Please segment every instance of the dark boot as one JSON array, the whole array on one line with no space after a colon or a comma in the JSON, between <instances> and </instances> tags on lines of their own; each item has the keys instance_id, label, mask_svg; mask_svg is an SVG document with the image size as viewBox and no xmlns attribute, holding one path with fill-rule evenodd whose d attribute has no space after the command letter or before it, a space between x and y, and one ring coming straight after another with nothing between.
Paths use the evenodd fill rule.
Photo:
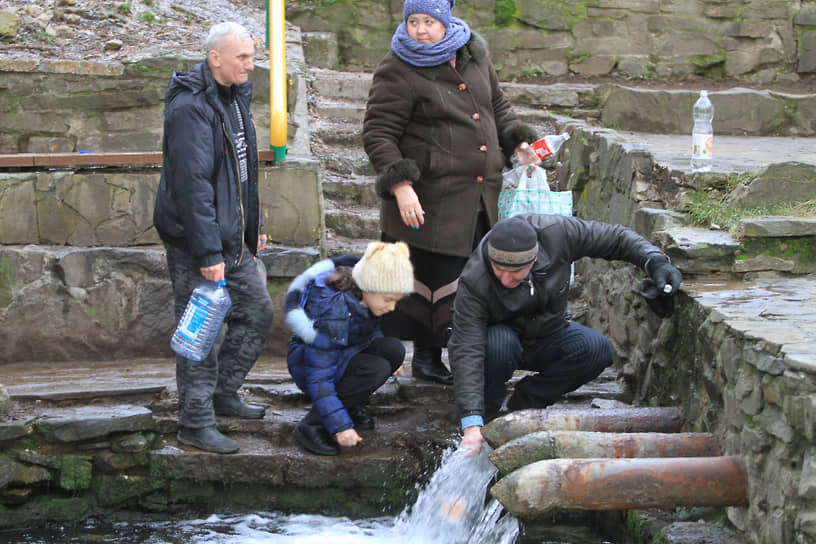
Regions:
<instances>
[{"instance_id":1,"label":"dark boot","mask_svg":"<svg viewBox=\"0 0 816 544\"><path fill-rule=\"evenodd\" d=\"M304 448L308 451L319 455L334 456L340 454L340 446L329 433L323 424L319 419L316 423L311 411L307 416L303 418L295 428L293 433L296 441Z\"/></svg>"},{"instance_id":2,"label":"dark boot","mask_svg":"<svg viewBox=\"0 0 816 544\"><path fill-rule=\"evenodd\" d=\"M225 436L218 431L215 425L199 428L179 427L177 435L178 442L203 450L218 453L233 453L239 450L239 444L235 441Z\"/></svg>"},{"instance_id":3,"label":"dark boot","mask_svg":"<svg viewBox=\"0 0 816 544\"><path fill-rule=\"evenodd\" d=\"M235 393L231 395L213 395L213 407L216 415L235 417L247 419L262 419L265 414L265 410L262 406L247 404Z\"/></svg>"},{"instance_id":4,"label":"dark boot","mask_svg":"<svg viewBox=\"0 0 816 544\"><path fill-rule=\"evenodd\" d=\"M349 410L348 411L356 429L365 430L375 429L375 419L368 414L363 405L359 405Z\"/></svg>"},{"instance_id":5,"label":"dark boot","mask_svg":"<svg viewBox=\"0 0 816 544\"><path fill-rule=\"evenodd\" d=\"M415 347L412 362L412 375L417 378L433 381L446 385L453 385L453 375L441 361L441 348L437 348Z\"/></svg>"}]
</instances>

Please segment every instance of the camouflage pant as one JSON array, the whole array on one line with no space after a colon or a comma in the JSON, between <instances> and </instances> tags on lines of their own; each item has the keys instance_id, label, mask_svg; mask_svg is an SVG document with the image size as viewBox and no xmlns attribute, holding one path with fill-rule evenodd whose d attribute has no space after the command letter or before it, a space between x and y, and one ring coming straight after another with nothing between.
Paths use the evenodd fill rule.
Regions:
<instances>
[{"instance_id":1,"label":"camouflage pant","mask_svg":"<svg viewBox=\"0 0 816 544\"><path fill-rule=\"evenodd\" d=\"M234 393L240 388L262 349L273 319L273 303L266 289L266 278L263 263L244 248L244 256L240 263L227 266L225 274L232 305L225 318L225 328L221 331L209 356L199 362L176 356L176 373L178 392L179 425L192 428L199 428L216 424L212 401L213 394L226 395ZM167 261L174 292L176 322L180 319L194 287L206 280L202 277L196 260L183 250L167 245Z\"/></svg>"}]
</instances>

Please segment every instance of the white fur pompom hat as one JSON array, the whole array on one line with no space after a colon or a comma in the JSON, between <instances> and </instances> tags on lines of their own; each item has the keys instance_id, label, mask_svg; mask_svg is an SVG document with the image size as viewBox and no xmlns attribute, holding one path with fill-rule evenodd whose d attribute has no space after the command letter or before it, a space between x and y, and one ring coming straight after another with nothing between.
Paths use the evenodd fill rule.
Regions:
<instances>
[{"instance_id":1,"label":"white fur pompom hat","mask_svg":"<svg viewBox=\"0 0 816 544\"><path fill-rule=\"evenodd\" d=\"M364 255L353 268L352 277L363 292L407 294L413 292L414 288L413 268L409 256L409 247L403 242L390 243L382 242L372 242L368 245Z\"/></svg>"}]
</instances>

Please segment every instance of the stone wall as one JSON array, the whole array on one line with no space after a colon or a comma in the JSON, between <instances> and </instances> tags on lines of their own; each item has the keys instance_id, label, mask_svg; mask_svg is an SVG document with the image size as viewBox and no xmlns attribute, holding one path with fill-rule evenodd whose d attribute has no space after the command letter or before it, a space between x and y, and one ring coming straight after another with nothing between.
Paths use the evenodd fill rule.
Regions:
<instances>
[{"instance_id":1,"label":"stone wall","mask_svg":"<svg viewBox=\"0 0 816 544\"><path fill-rule=\"evenodd\" d=\"M204 58L179 56L149 57L132 62L53 60L24 60L14 57L3 57L0 53L0 154L94 152L160 151L162 143L164 94L172 71L185 71ZM306 86L300 30L289 28L287 35L288 124L287 129L287 152L293 154L308 154L308 128L304 126L306 107ZM253 84L251 111L255 123L259 150L269 149L270 133L270 79L268 63L256 63L250 77Z\"/></svg>"},{"instance_id":2,"label":"stone wall","mask_svg":"<svg viewBox=\"0 0 816 544\"><path fill-rule=\"evenodd\" d=\"M575 75L590 76L616 74L628 78L681 78L696 74L712 77L726 76L759 83L808 77L816 73L816 3L797 0L590 0L458 0L453 14L463 19L487 39L496 68L502 78L520 75ZM304 31L306 54L310 63L323 63L330 68L335 61L342 69L371 70L387 51L392 32L402 18L402 0L303 0L287 5L287 19Z\"/></svg>"},{"instance_id":3,"label":"stone wall","mask_svg":"<svg viewBox=\"0 0 816 544\"><path fill-rule=\"evenodd\" d=\"M684 226L682 214L657 208L679 206L686 191L703 188L714 179L703 176L672 178L645 153L629 149L611 132L570 121L558 126L573 132L568 147L560 153L559 183L575 191L576 214L588 218L629 225L664 247L685 276L674 316L661 320L635 291L641 272L628 264L583 260L577 263L576 299L591 302L591 311L580 312L582 322L605 333L613 342L616 365L634 393L634 402L650 406L682 406L686 415L686 431L718 433L725 455L743 456L749 472L749 508L727 508L727 518L741 533L744 542L775 544L782 542L812 542L816 537L816 451L812 446L816 427L816 359L813 352L814 308L816 293L813 262L816 219L788 220L786 242L761 225L770 218L742 220L741 237ZM781 244L776 250L755 252L773 243ZM777 184L779 195L787 191Z\"/></svg>"}]
</instances>

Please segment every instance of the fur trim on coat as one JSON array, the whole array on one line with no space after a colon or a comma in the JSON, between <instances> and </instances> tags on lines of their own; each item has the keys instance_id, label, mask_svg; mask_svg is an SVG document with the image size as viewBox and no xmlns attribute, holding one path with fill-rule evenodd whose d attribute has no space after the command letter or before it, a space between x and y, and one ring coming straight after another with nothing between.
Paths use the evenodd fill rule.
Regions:
<instances>
[{"instance_id":1,"label":"fur trim on coat","mask_svg":"<svg viewBox=\"0 0 816 544\"><path fill-rule=\"evenodd\" d=\"M416 162L412 159L403 159L394 163L388 167L378 176L375 182L375 192L382 198L394 198L390 188L405 180L409 180L416 183L421 177L421 172Z\"/></svg>"}]
</instances>

